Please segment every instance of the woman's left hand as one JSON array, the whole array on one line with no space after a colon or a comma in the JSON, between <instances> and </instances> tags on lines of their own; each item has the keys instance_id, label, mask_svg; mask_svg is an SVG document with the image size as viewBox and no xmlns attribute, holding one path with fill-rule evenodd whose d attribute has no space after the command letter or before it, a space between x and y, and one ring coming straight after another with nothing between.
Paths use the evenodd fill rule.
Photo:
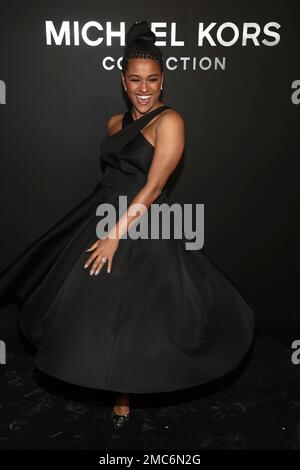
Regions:
<instances>
[{"instance_id":1,"label":"woman's left hand","mask_svg":"<svg viewBox=\"0 0 300 470\"><path fill-rule=\"evenodd\" d=\"M119 239L115 238L111 238L107 237L108 238L100 239L93 244L87 251L95 250L92 254L88 259L84 267L85 269L92 264L90 275L98 275L107 260L108 264L107 272L110 273L112 265L112 261L114 254L118 247L119 243ZM105 258L105 261L102 259Z\"/></svg>"}]
</instances>

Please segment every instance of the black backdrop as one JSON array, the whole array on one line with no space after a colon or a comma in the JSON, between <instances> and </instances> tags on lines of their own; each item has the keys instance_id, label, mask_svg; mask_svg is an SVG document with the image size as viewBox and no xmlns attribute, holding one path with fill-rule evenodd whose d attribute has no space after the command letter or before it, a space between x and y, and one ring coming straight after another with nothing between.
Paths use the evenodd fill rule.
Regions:
<instances>
[{"instance_id":1,"label":"black backdrop","mask_svg":"<svg viewBox=\"0 0 300 470\"><path fill-rule=\"evenodd\" d=\"M265 327L287 324L300 325L298 309L299 171L299 115L300 111L299 8L296 1L224 1L219 0L150 2L128 1L27 1L18 0L1 5L0 25L1 45L0 67L1 93L1 234L0 269L4 269L17 255L93 190L100 176L99 154L107 120L112 114L125 112L126 104L121 85L121 72L116 63L122 55L124 42L115 36L109 45L109 26L113 31L128 30L133 21L146 19L166 36L160 37L167 45L160 45L166 63L172 57L165 69L163 102L179 111L186 122L186 146L183 163L173 177L174 183L170 198L175 201L205 204L205 251L229 276L255 311L258 324ZM58 35L63 24L71 27L70 44L66 44L65 36L59 45L53 39L47 44L46 21L50 22ZM261 29L256 45L250 40L243 46L243 28L246 23L256 23ZM212 23L211 37L215 45L205 39L201 46L197 42L199 23L207 27ZM103 41L94 47L82 39L81 31L89 21L96 22L101 26L88 28L87 35L92 42L102 36ZM183 57L202 59L202 67L193 68L189 59L184 67ZM79 24L79 45L74 44L73 24ZM240 35L234 44L226 46L237 31ZM214 66L216 57L225 64L225 68ZM103 61L109 57L111 69L106 69ZM263 30L269 23L273 36ZM185 41L183 46L175 45L172 33L175 41Z\"/></svg>"}]
</instances>

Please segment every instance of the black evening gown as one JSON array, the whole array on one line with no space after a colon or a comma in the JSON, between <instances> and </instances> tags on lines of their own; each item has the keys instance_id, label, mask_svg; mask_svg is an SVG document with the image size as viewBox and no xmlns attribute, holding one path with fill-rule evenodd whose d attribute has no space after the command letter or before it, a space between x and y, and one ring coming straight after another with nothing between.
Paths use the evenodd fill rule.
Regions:
<instances>
[{"instance_id":1,"label":"black evening gown","mask_svg":"<svg viewBox=\"0 0 300 470\"><path fill-rule=\"evenodd\" d=\"M67 382L91 388L131 393L153 393L173 391L193 387L223 376L239 365L252 343L255 326L254 313L230 281L202 250L185 250L184 239L141 239L121 238L113 259L111 274L105 265L97 276L89 276L90 269L83 267L91 253L85 251L97 240L96 226L100 219L96 214L97 205L107 202L118 208L120 195L127 195L127 206L145 183L155 149L141 132L148 122L169 106L164 105L151 111L137 120L133 120L129 111L124 114L122 129L105 139L101 145L101 162L105 171L94 191L26 249L0 274L0 306L15 302L18 306L18 323L24 335L36 348L34 359L36 367L45 373ZM168 203L166 186L154 203Z\"/></svg>"}]
</instances>

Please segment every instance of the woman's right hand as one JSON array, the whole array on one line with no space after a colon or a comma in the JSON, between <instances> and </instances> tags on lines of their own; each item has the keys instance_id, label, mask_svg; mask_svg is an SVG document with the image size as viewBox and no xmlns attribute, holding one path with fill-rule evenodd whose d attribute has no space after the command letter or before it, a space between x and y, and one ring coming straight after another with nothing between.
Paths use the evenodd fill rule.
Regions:
<instances>
[{"instance_id":1,"label":"woman's right hand","mask_svg":"<svg viewBox=\"0 0 300 470\"><path fill-rule=\"evenodd\" d=\"M98 275L107 260L108 265L107 269L107 273L110 273L111 271L113 257L118 247L119 243L119 239L115 238L111 238L107 237L108 238L101 239L95 242L91 247L86 250L88 252L94 250L92 254L88 259L84 267L86 269L91 265L90 275Z\"/></svg>"}]
</instances>

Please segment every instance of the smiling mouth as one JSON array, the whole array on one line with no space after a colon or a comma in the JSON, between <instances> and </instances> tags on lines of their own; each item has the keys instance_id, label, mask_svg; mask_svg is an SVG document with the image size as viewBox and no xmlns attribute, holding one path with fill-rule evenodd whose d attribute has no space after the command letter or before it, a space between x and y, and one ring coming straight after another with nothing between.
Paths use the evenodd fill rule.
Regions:
<instances>
[{"instance_id":1,"label":"smiling mouth","mask_svg":"<svg viewBox=\"0 0 300 470\"><path fill-rule=\"evenodd\" d=\"M151 95L136 95L137 97L138 102L142 104L146 104L150 101L151 97Z\"/></svg>"}]
</instances>

